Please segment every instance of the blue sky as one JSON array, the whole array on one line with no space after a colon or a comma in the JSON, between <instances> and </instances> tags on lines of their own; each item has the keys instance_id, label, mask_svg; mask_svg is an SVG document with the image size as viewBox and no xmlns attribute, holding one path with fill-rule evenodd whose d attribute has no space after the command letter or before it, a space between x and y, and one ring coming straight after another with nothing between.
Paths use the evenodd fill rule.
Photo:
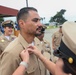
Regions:
<instances>
[{"instance_id":1,"label":"blue sky","mask_svg":"<svg viewBox=\"0 0 76 75\"><path fill-rule=\"evenodd\" d=\"M75 21L76 20L76 10L75 10L75 7L76 7L76 0L28 0L28 6L31 6L37 8L38 9L39 14L41 17L45 17L47 22L48 21L50 17L54 16L57 12L59 12L61 9L65 9L67 11L65 12L64 17L65 17L65 19L67 19L68 21ZM23 7L26 6L26 0L25 0L25 6L23 2L21 2L21 7ZM18 9L20 9L20 7L19 8L17 7ZM20 1L20 0L19 0ZM22 0L21 0L22 1ZM14 4L15 5L15 4Z\"/></svg>"}]
</instances>

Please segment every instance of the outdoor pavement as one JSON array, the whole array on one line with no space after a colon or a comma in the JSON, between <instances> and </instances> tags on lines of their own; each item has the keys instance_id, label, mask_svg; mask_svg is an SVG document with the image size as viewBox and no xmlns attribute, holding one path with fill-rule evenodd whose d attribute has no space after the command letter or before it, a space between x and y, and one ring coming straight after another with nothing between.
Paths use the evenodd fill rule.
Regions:
<instances>
[{"instance_id":1,"label":"outdoor pavement","mask_svg":"<svg viewBox=\"0 0 76 75\"><path fill-rule=\"evenodd\" d=\"M52 37L53 33L57 31L58 29L59 28L54 28L52 29L47 29L45 30L45 34L44 39L46 39L49 43L50 41L50 47L52 44L51 45L52 41ZM51 57L53 60L53 51L51 46Z\"/></svg>"},{"instance_id":2,"label":"outdoor pavement","mask_svg":"<svg viewBox=\"0 0 76 75\"><path fill-rule=\"evenodd\" d=\"M52 34L58 30L58 28L55 28L51 29L47 29L45 30L45 34L44 38L46 39L51 43Z\"/></svg>"}]
</instances>

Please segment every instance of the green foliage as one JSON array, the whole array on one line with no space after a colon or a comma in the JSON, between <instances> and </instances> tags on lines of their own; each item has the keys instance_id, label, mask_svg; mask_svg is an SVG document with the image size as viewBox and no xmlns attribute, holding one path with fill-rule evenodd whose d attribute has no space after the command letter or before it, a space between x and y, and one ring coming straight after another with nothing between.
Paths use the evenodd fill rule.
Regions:
<instances>
[{"instance_id":1,"label":"green foliage","mask_svg":"<svg viewBox=\"0 0 76 75\"><path fill-rule=\"evenodd\" d=\"M62 9L58 12L57 13L55 16L51 17L52 18L48 21L51 22L57 22L58 24L62 24L66 21L67 21L63 16L66 11L67 10Z\"/></svg>"},{"instance_id":2,"label":"green foliage","mask_svg":"<svg viewBox=\"0 0 76 75\"><path fill-rule=\"evenodd\" d=\"M0 22L3 22L5 20L2 18L0 18Z\"/></svg>"},{"instance_id":3,"label":"green foliage","mask_svg":"<svg viewBox=\"0 0 76 75\"><path fill-rule=\"evenodd\" d=\"M46 30L49 29L54 29L59 27L54 26L50 26L48 25Z\"/></svg>"}]
</instances>

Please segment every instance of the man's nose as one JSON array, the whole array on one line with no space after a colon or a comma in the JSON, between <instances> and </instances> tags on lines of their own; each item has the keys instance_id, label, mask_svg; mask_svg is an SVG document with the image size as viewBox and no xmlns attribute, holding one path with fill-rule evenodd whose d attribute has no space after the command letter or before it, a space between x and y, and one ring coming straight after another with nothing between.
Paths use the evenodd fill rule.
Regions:
<instances>
[{"instance_id":1,"label":"man's nose","mask_svg":"<svg viewBox=\"0 0 76 75\"><path fill-rule=\"evenodd\" d=\"M38 26L42 27L44 25L40 22L39 21Z\"/></svg>"}]
</instances>

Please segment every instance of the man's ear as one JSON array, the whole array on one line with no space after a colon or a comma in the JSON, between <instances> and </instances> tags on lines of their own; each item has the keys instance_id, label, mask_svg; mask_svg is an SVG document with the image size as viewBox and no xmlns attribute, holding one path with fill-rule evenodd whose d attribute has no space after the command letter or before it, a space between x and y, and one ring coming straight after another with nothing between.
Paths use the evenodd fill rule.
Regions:
<instances>
[{"instance_id":1,"label":"man's ear","mask_svg":"<svg viewBox=\"0 0 76 75\"><path fill-rule=\"evenodd\" d=\"M19 24L20 28L24 28L25 22L23 20L19 20Z\"/></svg>"}]
</instances>

